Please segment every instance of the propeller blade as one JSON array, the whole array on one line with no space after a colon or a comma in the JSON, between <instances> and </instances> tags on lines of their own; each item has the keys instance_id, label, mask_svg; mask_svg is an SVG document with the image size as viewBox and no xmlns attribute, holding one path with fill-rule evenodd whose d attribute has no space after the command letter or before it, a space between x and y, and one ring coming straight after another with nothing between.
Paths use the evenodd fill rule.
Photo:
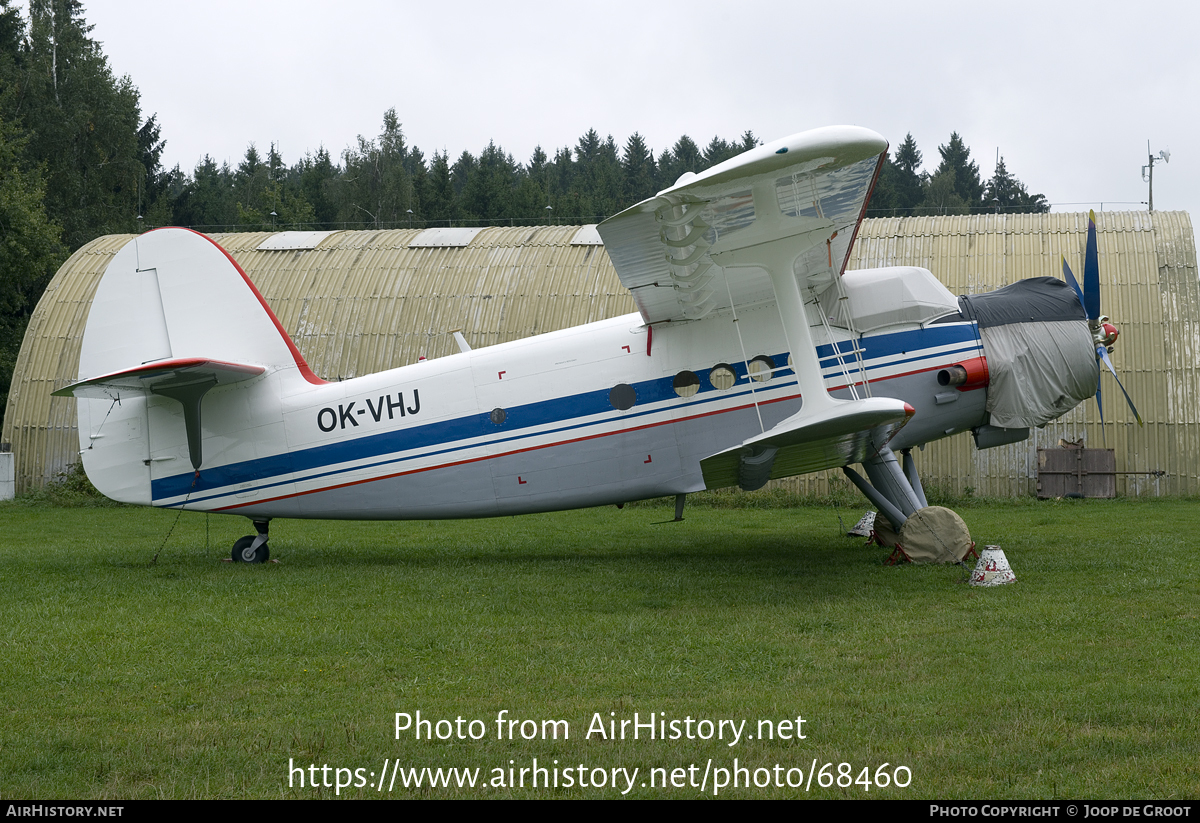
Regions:
<instances>
[{"instance_id":1,"label":"propeller blade","mask_svg":"<svg viewBox=\"0 0 1200 823\"><path fill-rule=\"evenodd\" d=\"M1073 289L1079 298L1081 306L1086 306L1083 292L1078 283L1065 259L1065 256L1062 256L1062 268L1065 280Z\"/></svg>"},{"instance_id":2,"label":"propeller blade","mask_svg":"<svg viewBox=\"0 0 1200 823\"><path fill-rule=\"evenodd\" d=\"M1098 373L1097 391L1095 397L1100 415L1101 431L1105 449L1106 447L1106 432L1104 426L1104 415L1101 390L1101 381L1102 373Z\"/></svg>"},{"instance_id":3,"label":"propeller blade","mask_svg":"<svg viewBox=\"0 0 1200 823\"><path fill-rule=\"evenodd\" d=\"M1098 256L1095 218L1094 211L1089 211L1088 231L1084 269L1084 306L1089 321L1094 321L1100 317L1100 283L1098 265Z\"/></svg>"},{"instance_id":4,"label":"propeller blade","mask_svg":"<svg viewBox=\"0 0 1200 823\"><path fill-rule=\"evenodd\" d=\"M1097 346L1097 355L1105 364L1109 369L1121 389L1130 408L1134 414L1139 426L1145 425L1140 415L1127 392L1120 381L1104 346Z\"/></svg>"}]
</instances>

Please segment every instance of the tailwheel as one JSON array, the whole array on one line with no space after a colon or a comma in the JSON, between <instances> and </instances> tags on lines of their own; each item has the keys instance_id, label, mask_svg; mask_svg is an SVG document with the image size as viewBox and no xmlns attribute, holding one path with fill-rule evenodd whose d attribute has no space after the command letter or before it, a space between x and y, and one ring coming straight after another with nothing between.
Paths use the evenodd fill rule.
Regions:
<instances>
[{"instance_id":1,"label":"tailwheel","mask_svg":"<svg viewBox=\"0 0 1200 823\"><path fill-rule=\"evenodd\" d=\"M232 558L233 562L257 563L265 563L269 558L269 549L266 540L259 540L259 536L247 535L235 542L232 551Z\"/></svg>"}]
</instances>

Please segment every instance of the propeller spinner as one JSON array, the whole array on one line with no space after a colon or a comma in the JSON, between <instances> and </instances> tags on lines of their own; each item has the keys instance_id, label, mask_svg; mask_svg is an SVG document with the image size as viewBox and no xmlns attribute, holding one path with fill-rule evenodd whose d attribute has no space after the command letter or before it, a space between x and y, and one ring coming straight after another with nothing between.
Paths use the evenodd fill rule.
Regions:
<instances>
[{"instance_id":1,"label":"propeller spinner","mask_svg":"<svg viewBox=\"0 0 1200 823\"><path fill-rule=\"evenodd\" d=\"M1075 290L1085 311L1095 344L1097 360L1105 364L1114 377L1139 425L1143 425L1143 420L1122 384L1108 355L1119 334L1115 326L1110 323L1108 317L1100 314L1100 286L1095 216L1094 211L1090 211L1084 266L1084 284L1082 290L1063 256L1062 263L1064 276L1069 285ZM1102 430L1104 418L1100 383L1098 378L1096 397L1101 416Z\"/></svg>"}]
</instances>

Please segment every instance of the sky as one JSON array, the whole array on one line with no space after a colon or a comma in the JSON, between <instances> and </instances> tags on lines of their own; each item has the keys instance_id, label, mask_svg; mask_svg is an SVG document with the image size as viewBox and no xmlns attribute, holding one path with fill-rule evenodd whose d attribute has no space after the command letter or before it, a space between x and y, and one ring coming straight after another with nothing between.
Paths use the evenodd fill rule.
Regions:
<instances>
[{"instance_id":1,"label":"sky","mask_svg":"<svg viewBox=\"0 0 1200 823\"><path fill-rule=\"evenodd\" d=\"M714 135L732 141L748 129L765 141L824 125L853 124L874 129L896 147L911 131L930 172L940 160L937 149L957 130L987 179L1000 152L1010 173L1047 198L1054 211L1144 210L1148 192L1141 173L1149 152L1170 151L1170 162L1154 166L1155 210L1200 210L1200 105L1200 3L1119 1L970 3L923 1L842 3L613 1L583 4L528 2L384 2L380 0L196 0L187 4L144 0L85 0L85 14L116 75L128 75L140 91L143 114L156 114L167 142L163 165L191 171L205 154L235 166L252 142L263 152L274 142L288 165L323 145L332 155L380 132L385 110L395 107L408 143L425 152L479 153L491 140L522 163L540 146L551 155L593 128L621 144L638 131L657 155L686 133L703 147Z\"/></svg>"}]
</instances>

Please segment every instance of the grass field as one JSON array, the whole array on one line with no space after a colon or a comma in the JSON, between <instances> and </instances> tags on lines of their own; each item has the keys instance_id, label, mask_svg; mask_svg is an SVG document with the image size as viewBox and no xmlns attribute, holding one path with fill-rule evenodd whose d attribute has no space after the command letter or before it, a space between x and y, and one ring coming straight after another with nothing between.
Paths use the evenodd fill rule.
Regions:
<instances>
[{"instance_id":1,"label":"grass field","mask_svg":"<svg viewBox=\"0 0 1200 823\"><path fill-rule=\"evenodd\" d=\"M463 522L359 523L276 521L272 528L273 563L262 566L222 563L247 521L185 513L153 566L149 564L176 515L137 508L64 508L29 502L0 505L0 663L5 706L0 724L0 793L4 798L349 797L620 797L636 767L630 797L710 797L723 777L772 785L719 789L721 797L1190 798L1200 797L1200 561L1200 500L971 502L958 507L978 543L1000 543L1018 575L1015 586L971 589L961 567L885 567L885 551L839 535L838 513L849 525L863 509L689 506L684 523L669 523L671 508L650 506ZM398 761L402 768L480 769L476 787L423 787L378 786ZM594 720L634 720L679 720L680 739L603 739ZM569 739L536 739L497 739L497 715L510 720L567 720ZM397 712L463 722L447 740L417 740L411 728L396 735ZM559 788L510 787L535 760L559 780ZM720 720L745 722L739 741L698 738ZM903 787L874 785L877 774L911 783Z\"/></svg>"}]
</instances>

